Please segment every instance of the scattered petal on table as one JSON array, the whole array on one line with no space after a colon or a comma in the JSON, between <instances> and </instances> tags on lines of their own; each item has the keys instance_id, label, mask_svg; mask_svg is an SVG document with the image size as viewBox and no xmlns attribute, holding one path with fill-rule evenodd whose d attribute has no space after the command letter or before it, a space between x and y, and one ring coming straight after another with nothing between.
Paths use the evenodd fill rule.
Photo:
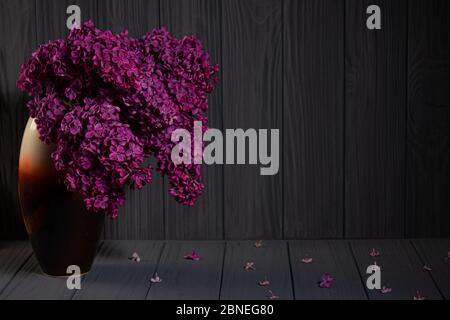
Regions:
<instances>
[{"instance_id":1,"label":"scattered petal on table","mask_svg":"<svg viewBox=\"0 0 450 320\"><path fill-rule=\"evenodd\" d=\"M262 240L259 240L254 243L254 247L259 248L263 246Z\"/></svg>"},{"instance_id":2,"label":"scattered petal on table","mask_svg":"<svg viewBox=\"0 0 450 320\"><path fill-rule=\"evenodd\" d=\"M377 257L381 255L379 251L378 251L374 248L372 248L372 251L368 254L373 257Z\"/></svg>"},{"instance_id":3,"label":"scattered petal on table","mask_svg":"<svg viewBox=\"0 0 450 320\"><path fill-rule=\"evenodd\" d=\"M426 297L422 296L419 291L418 289L416 293L416 294L413 298L413 300L426 300Z\"/></svg>"},{"instance_id":4,"label":"scattered petal on table","mask_svg":"<svg viewBox=\"0 0 450 320\"><path fill-rule=\"evenodd\" d=\"M266 280L268 279L266 277L265 279L258 282L259 285L262 286L266 286L270 285L270 281Z\"/></svg>"},{"instance_id":5,"label":"scattered petal on table","mask_svg":"<svg viewBox=\"0 0 450 320\"><path fill-rule=\"evenodd\" d=\"M383 286L381 290L380 290L382 294L388 294L392 292L392 288L391 288L387 286Z\"/></svg>"},{"instance_id":6,"label":"scattered petal on table","mask_svg":"<svg viewBox=\"0 0 450 320\"><path fill-rule=\"evenodd\" d=\"M192 253L184 256L184 259L197 261L201 260L201 258L199 254L195 251L192 251Z\"/></svg>"},{"instance_id":7,"label":"scattered petal on table","mask_svg":"<svg viewBox=\"0 0 450 320\"><path fill-rule=\"evenodd\" d=\"M154 277L151 277L150 280L151 283L160 283L162 282L162 278L159 277L157 273L155 273Z\"/></svg>"},{"instance_id":8,"label":"scattered petal on table","mask_svg":"<svg viewBox=\"0 0 450 320\"><path fill-rule=\"evenodd\" d=\"M254 262L246 262L245 266L244 264L244 269L247 270L256 270L255 265L254 267Z\"/></svg>"},{"instance_id":9,"label":"scattered petal on table","mask_svg":"<svg viewBox=\"0 0 450 320\"><path fill-rule=\"evenodd\" d=\"M426 272L427 271L431 272L432 270L432 268L427 265L424 265L423 268Z\"/></svg>"},{"instance_id":10,"label":"scattered petal on table","mask_svg":"<svg viewBox=\"0 0 450 320\"><path fill-rule=\"evenodd\" d=\"M322 288L328 288L328 289L332 288L333 283L335 280L335 279L331 277L328 273L324 273L322 276L322 280L320 281L319 282L319 287Z\"/></svg>"},{"instance_id":11,"label":"scattered petal on table","mask_svg":"<svg viewBox=\"0 0 450 320\"><path fill-rule=\"evenodd\" d=\"M302 263L308 264L314 261L313 260L313 259L307 255L306 255L302 258L301 262L302 260Z\"/></svg>"},{"instance_id":12,"label":"scattered petal on table","mask_svg":"<svg viewBox=\"0 0 450 320\"><path fill-rule=\"evenodd\" d=\"M277 299L281 298L280 297L276 295L270 290L268 290L268 295L267 295L269 299L273 300Z\"/></svg>"},{"instance_id":13,"label":"scattered petal on table","mask_svg":"<svg viewBox=\"0 0 450 320\"><path fill-rule=\"evenodd\" d=\"M141 260L138 254L139 253L134 252L131 257L128 258L128 259L136 262L140 262Z\"/></svg>"}]
</instances>

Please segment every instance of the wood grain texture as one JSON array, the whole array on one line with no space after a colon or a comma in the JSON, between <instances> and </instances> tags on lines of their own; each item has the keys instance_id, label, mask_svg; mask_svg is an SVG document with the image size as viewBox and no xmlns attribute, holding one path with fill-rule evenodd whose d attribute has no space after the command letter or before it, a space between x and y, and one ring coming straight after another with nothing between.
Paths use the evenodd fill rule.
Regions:
<instances>
[{"instance_id":1,"label":"wood grain texture","mask_svg":"<svg viewBox=\"0 0 450 320\"><path fill-rule=\"evenodd\" d=\"M349 243L346 241L303 240L305 241L289 241L289 251L294 287L295 299L302 300L366 300L365 285L358 274L358 270L350 249ZM324 273L328 273L337 280L333 284L332 289L320 288L318 283ZM303 263L302 258L309 257L314 260L310 263Z\"/></svg>"},{"instance_id":2,"label":"wood grain texture","mask_svg":"<svg viewBox=\"0 0 450 320\"><path fill-rule=\"evenodd\" d=\"M413 245L416 249L424 265L428 266L432 269L430 274L446 300L450 300L450 260L448 256L450 249L450 239L417 239L412 241Z\"/></svg>"},{"instance_id":3,"label":"wood grain texture","mask_svg":"<svg viewBox=\"0 0 450 320\"><path fill-rule=\"evenodd\" d=\"M264 129L281 128L282 122L282 9L280 0L252 0L248 1L230 0L222 2L222 64L224 123L224 128L241 128L245 130L249 128ZM279 213L282 207L282 175L260 176L260 165L226 165L224 169L224 203L225 235L226 239L241 238L282 238L282 215Z\"/></svg>"},{"instance_id":4,"label":"wood grain texture","mask_svg":"<svg viewBox=\"0 0 450 320\"><path fill-rule=\"evenodd\" d=\"M433 282L430 276L423 269L423 265L412 246L408 240L356 240L351 242L351 246L358 266L361 277L365 281L368 277L366 270L368 266L377 263L381 270L381 286L392 287L392 292L387 294L382 294L380 290L367 290L368 295L370 300L412 300L419 290L421 296L423 296L430 300L440 299L441 301L442 297ZM374 258L369 255L373 248L380 252L381 256Z\"/></svg>"},{"instance_id":5,"label":"wood grain texture","mask_svg":"<svg viewBox=\"0 0 450 320\"><path fill-rule=\"evenodd\" d=\"M20 214L18 195L18 162L22 135L28 116L25 104L27 100L26 95L16 88L16 82L21 66L30 56L36 45L35 20L35 0L5 0L0 2L1 19L0 24L0 142L0 239L19 239L25 237L25 231Z\"/></svg>"},{"instance_id":6,"label":"wood grain texture","mask_svg":"<svg viewBox=\"0 0 450 320\"><path fill-rule=\"evenodd\" d=\"M166 242L157 270L158 275L163 279L162 283L152 285L147 296L147 300L215 300L219 298L220 286L222 271L224 248L224 244L220 242L209 241L207 242ZM198 261L187 260L183 258L186 255L191 254L194 249L203 258Z\"/></svg>"},{"instance_id":7,"label":"wood grain texture","mask_svg":"<svg viewBox=\"0 0 450 320\"><path fill-rule=\"evenodd\" d=\"M167 239L223 239L223 165L202 165L202 171L205 188L202 195L197 201L194 207L187 207L177 203L169 194L167 190L164 194L165 202L165 230ZM169 0L161 2L161 25L171 32L175 37L182 38L187 35L194 35L202 42L205 49L210 55L210 63L221 63L221 0ZM208 127L222 129L222 84L218 83L214 92L209 96ZM170 185L165 178L165 186Z\"/></svg>"},{"instance_id":8,"label":"wood grain texture","mask_svg":"<svg viewBox=\"0 0 450 320\"><path fill-rule=\"evenodd\" d=\"M284 4L284 113L283 121L284 139L282 154L284 161L284 234L286 238L319 238L324 237L335 238L343 236L343 120L343 56L344 52L343 37L343 17L344 1L336 1L286 0Z\"/></svg>"},{"instance_id":9,"label":"wood grain texture","mask_svg":"<svg viewBox=\"0 0 450 320\"><path fill-rule=\"evenodd\" d=\"M0 300L67 300L71 299L75 292L74 290L68 290L65 277L50 277L42 273L38 263L34 255L32 255L17 273L0 295Z\"/></svg>"},{"instance_id":10,"label":"wood grain texture","mask_svg":"<svg viewBox=\"0 0 450 320\"><path fill-rule=\"evenodd\" d=\"M450 92L450 2L443 0L421 1L411 0L409 4L408 65L407 156L406 235L411 237L446 236L450 235Z\"/></svg>"},{"instance_id":11,"label":"wood grain texture","mask_svg":"<svg viewBox=\"0 0 450 320\"><path fill-rule=\"evenodd\" d=\"M82 289L77 291L72 299L96 300L94 299L109 300L117 299L124 300L144 300L151 285L149 281L154 274L164 244L161 242L139 241L131 241L104 241L95 261L92 269L82 281ZM141 260L140 262L130 260L134 252L138 254Z\"/></svg>"},{"instance_id":12,"label":"wood grain texture","mask_svg":"<svg viewBox=\"0 0 450 320\"><path fill-rule=\"evenodd\" d=\"M28 242L20 241L15 241L13 242L0 242L0 294L13 278L17 272L25 262L30 257L32 253L31 247Z\"/></svg>"},{"instance_id":13,"label":"wood grain texture","mask_svg":"<svg viewBox=\"0 0 450 320\"><path fill-rule=\"evenodd\" d=\"M222 300L268 300L270 290L281 299L285 300L289 300L293 299L292 285L287 248L287 243L284 241L263 241L263 246L258 248L255 247L253 242L247 241L240 242L228 242L225 253L225 260L223 273L222 288L220 298ZM247 262L254 262L255 270L245 270L244 267ZM267 286L260 286L258 281L263 281L267 280L271 283Z\"/></svg>"},{"instance_id":14,"label":"wood grain texture","mask_svg":"<svg viewBox=\"0 0 450 320\"><path fill-rule=\"evenodd\" d=\"M146 186L141 190L134 191L126 187L126 203L120 210L118 218L114 220L108 219L105 225L105 239L161 239L165 238L164 229L163 179L155 170L152 183ZM117 33L128 29L131 36L140 37L160 25L159 12L159 0L99 0L98 5L98 24L100 28L109 29ZM157 162L152 159L148 162L154 164Z\"/></svg>"},{"instance_id":15,"label":"wood grain texture","mask_svg":"<svg viewBox=\"0 0 450 320\"><path fill-rule=\"evenodd\" d=\"M401 237L404 233L405 159L406 71L406 45L407 29L406 16L407 6L404 0L397 1L381 0L373 1L347 0L346 4L345 49L345 191L345 232L347 237ZM381 30L369 30L366 26L366 21L369 16L366 12L367 7L374 4L381 8Z\"/></svg>"}]
</instances>

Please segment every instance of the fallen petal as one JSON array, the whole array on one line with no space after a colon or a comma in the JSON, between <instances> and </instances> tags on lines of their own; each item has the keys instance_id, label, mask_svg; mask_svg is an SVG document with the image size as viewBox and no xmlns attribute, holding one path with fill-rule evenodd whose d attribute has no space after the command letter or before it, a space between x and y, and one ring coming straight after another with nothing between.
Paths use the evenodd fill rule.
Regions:
<instances>
[{"instance_id":1,"label":"fallen petal","mask_svg":"<svg viewBox=\"0 0 450 320\"><path fill-rule=\"evenodd\" d=\"M308 256L304 256L306 257L303 257L301 261L302 261L302 263L308 264L312 262L314 260L310 257Z\"/></svg>"},{"instance_id":2,"label":"fallen petal","mask_svg":"<svg viewBox=\"0 0 450 320\"><path fill-rule=\"evenodd\" d=\"M320 281L319 282L319 287L322 288L332 288L333 283L335 280L335 279L331 277L328 273L324 273L322 276L322 280Z\"/></svg>"},{"instance_id":3,"label":"fallen petal","mask_svg":"<svg viewBox=\"0 0 450 320\"><path fill-rule=\"evenodd\" d=\"M423 268L426 272L427 271L431 272L432 270L432 268L427 265L424 265Z\"/></svg>"},{"instance_id":4,"label":"fallen petal","mask_svg":"<svg viewBox=\"0 0 450 320\"><path fill-rule=\"evenodd\" d=\"M263 246L262 241L263 240L259 240L254 243L254 247L259 248Z\"/></svg>"},{"instance_id":5,"label":"fallen petal","mask_svg":"<svg viewBox=\"0 0 450 320\"><path fill-rule=\"evenodd\" d=\"M128 258L128 259L136 262L140 262L141 260L139 256L136 252L134 252L131 257Z\"/></svg>"},{"instance_id":6,"label":"fallen petal","mask_svg":"<svg viewBox=\"0 0 450 320\"><path fill-rule=\"evenodd\" d=\"M381 290L382 295L383 294L387 294L392 292L392 288L385 286L383 286Z\"/></svg>"},{"instance_id":7,"label":"fallen petal","mask_svg":"<svg viewBox=\"0 0 450 320\"><path fill-rule=\"evenodd\" d=\"M377 257L381 255L379 251L378 251L374 248L372 248L372 251L368 254L373 257Z\"/></svg>"},{"instance_id":8,"label":"fallen petal","mask_svg":"<svg viewBox=\"0 0 450 320\"><path fill-rule=\"evenodd\" d=\"M426 300L426 297L422 296L421 295L419 291L417 290L416 294L413 298L413 300Z\"/></svg>"},{"instance_id":9,"label":"fallen petal","mask_svg":"<svg viewBox=\"0 0 450 320\"><path fill-rule=\"evenodd\" d=\"M197 261L201 260L201 258L199 254L196 251L192 251L192 253L188 255L186 255L185 254L184 259Z\"/></svg>"},{"instance_id":10,"label":"fallen petal","mask_svg":"<svg viewBox=\"0 0 450 320\"><path fill-rule=\"evenodd\" d=\"M157 273L155 273L154 277L151 277L150 280L151 283L160 283L162 282L162 278L159 277Z\"/></svg>"},{"instance_id":11,"label":"fallen petal","mask_svg":"<svg viewBox=\"0 0 450 320\"><path fill-rule=\"evenodd\" d=\"M260 281L257 283L261 286L266 286L270 284L270 283L271 282L266 279Z\"/></svg>"},{"instance_id":12,"label":"fallen petal","mask_svg":"<svg viewBox=\"0 0 450 320\"><path fill-rule=\"evenodd\" d=\"M254 262L246 262L245 266L244 264L244 269L247 270L256 270L255 265L254 267Z\"/></svg>"},{"instance_id":13,"label":"fallen petal","mask_svg":"<svg viewBox=\"0 0 450 320\"><path fill-rule=\"evenodd\" d=\"M275 299L279 299L279 296L275 295L271 290L268 290L268 295L267 295L269 299L273 300Z\"/></svg>"}]
</instances>

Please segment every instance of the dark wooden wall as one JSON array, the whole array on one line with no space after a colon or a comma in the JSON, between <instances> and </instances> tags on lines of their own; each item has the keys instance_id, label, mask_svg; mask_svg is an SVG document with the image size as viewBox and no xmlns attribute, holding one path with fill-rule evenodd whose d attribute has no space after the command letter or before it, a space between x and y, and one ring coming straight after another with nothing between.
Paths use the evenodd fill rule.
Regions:
<instances>
[{"instance_id":1,"label":"dark wooden wall","mask_svg":"<svg viewBox=\"0 0 450 320\"><path fill-rule=\"evenodd\" d=\"M259 176L259 166L208 166L204 167L206 191L195 208L186 208L177 204L167 193L167 181L157 176L151 186L137 192L127 192L127 202L117 221L107 221L104 236L108 239L337 238L450 236L450 1L441 0L135 0L0 0L0 239L24 237L17 195L17 165L21 138L27 115L24 105L26 97L14 87L19 68L39 43L66 36L66 7L71 4L80 4L83 22L91 18L98 26L118 32L127 27L133 36L142 35L154 27L165 26L176 35L194 34L203 41L213 60L221 65L220 82L210 101L210 126L217 128L279 128L281 133L280 172L274 176ZM366 7L372 4L380 5L382 12L382 31L366 29Z\"/></svg>"}]
</instances>

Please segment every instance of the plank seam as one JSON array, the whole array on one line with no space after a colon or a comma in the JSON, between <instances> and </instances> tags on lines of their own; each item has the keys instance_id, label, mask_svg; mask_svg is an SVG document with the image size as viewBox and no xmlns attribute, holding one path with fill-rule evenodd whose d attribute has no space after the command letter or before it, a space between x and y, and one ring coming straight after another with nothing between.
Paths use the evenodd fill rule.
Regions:
<instances>
[{"instance_id":1,"label":"plank seam","mask_svg":"<svg viewBox=\"0 0 450 320\"><path fill-rule=\"evenodd\" d=\"M164 251L166 247L166 243L165 240L162 244L159 255L157 261L153 270L153 272L152 277L158 271L160 262ZM147 300L151 289L152 287L152 283L149 282L149 285L146 294L144 298L144 300ZM158 241L155 242L158 243Z\"/></svg>"},{"instance_id":2,"label":"plank seam","mask_svg":"<svg viewBox=\"0 0 450 320\"><path fill-rule=\"evenodd\" d=\"M288 257L289 266L290 272L291 282L291 286L293 298L293 300L296 300L295 288L294 281L293 271L291 259L290 246L290 242L288 241L286 241L286 245Z\"/></svg>"},{"instance_id":3,"label":"plank seam","mask_svg":"<svg viewBox=\"0 0 450 320\"><path fill-rule=\"evenodd\" d=\"M97 259L97 256L100 252L103 247L105 240L102 240L99 244L97 249L96 256L92 264L91 269L89 272L92 270ZM78 294L79 290L73 290L74 292L70 298L69 300L74 300L75 296L80 295ZM84 277L85 279L88 275L87 273ZM83 278L83 277L81 278L82 280ZM119 240L114 240L117 241ZM106 241L108 241L107 239ZM111 241L110 239L109 241Z\"/></svg>"},{"instance_id":4,"label":"plank seam","mask_svg":"<svg viewBox=\"0 0 450 320\"><path fill-rule=\"evenodd\" d=\"M222 262L221 275L219 289L219 295L218 300L221 300L222 291L222 287L224 274L225 261L226 253L226 249L228 245L228 242L224 242L223 245L223 249Z\"/></svg>"},{"instance_id":5,"label":"plank seam","mask_svg":"<svg viewBox=\"0 0 450 320\"><path fill-rule=\"evenodd\" d=\"M17 275L23 268L28 261L29 261L33 254L32 250L28 255L28 256L17 269L14 273L14 274L11 278L6 284L3 288L0 289L0 298L4 292L5 292L6 288L10 285Z\"/></svg>"},{"instance_id":6,"label":"plank seam","mask_svg":"<svg viewBox=\"0 0 450 320\"><path fill-rule=\"evenodd\" d=\"M368 290L364 282L360 268L357 261L356 256L353 249L351 241L347 241L347 244L350 250L351 255L353 259L353 261L358 271L358 274L361 281L362 287L363 285L365 295L367 300L370 300L370 298L369 294L367 290Z\"/></svg>"},{"instance_id":7,"label":"plank seam","mask_svg":"<svg viewBox=\"0 0 450 320\"><path fill-rule=\"evenodd\" d=\"M409 239L408 241L413 248L418 258L423 265L427 264L426 263L425 260L420 253L413 240ZM428 275L431 279L437 290L441 296L442 300L446 300L444 293L441 290L437 282L433 276L431 272L427 272Z\"/></svg>"}]
</instances>

